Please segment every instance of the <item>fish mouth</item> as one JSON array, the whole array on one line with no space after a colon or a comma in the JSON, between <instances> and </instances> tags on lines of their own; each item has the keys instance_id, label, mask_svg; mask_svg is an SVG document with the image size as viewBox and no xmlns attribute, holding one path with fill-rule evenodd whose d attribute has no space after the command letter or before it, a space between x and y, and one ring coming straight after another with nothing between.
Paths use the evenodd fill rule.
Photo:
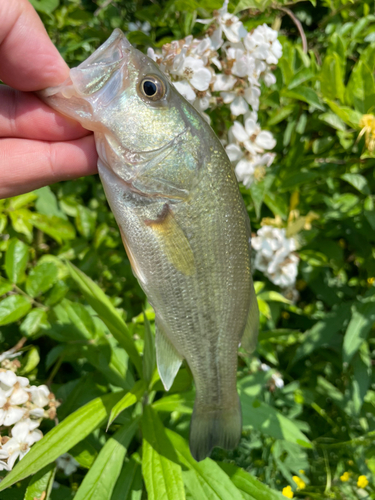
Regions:
<instances>
[{"instance_id":1,"label":"fish mouth","mask_svg":"<svg viewBox=\"0 0 375 500\"><path fill-rule=\"evenodd\" d=\"M130 57L130 53L133 48L120 29L115 29L109 38L83 62L78 66L71 69L69 78L61 84L57 86L48 88L39 92L38 95L43 99L58 95L64 98L78 97L85 98L97 92L120 70L122 74L122 79L126 78L126 67Z\"/></svg>"}]
</instances>

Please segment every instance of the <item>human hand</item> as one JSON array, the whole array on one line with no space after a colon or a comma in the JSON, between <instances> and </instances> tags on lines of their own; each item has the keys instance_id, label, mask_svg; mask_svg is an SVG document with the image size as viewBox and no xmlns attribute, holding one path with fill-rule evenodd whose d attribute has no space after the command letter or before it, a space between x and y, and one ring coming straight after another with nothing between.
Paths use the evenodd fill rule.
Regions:
<instances>
[{"instance_id":1,"label":"human hand","mask_svg":"<svg viewBox=\"0 0 375 500\"><path fill-rule=\"evenodd\" d=\"M0 85L0 199L24 193L52 183L96 173L96 153L93 134L84 129L76 122L57 113L51 109L30 92L60 84L69 76L69 69L50 39L39 17L28 0L0 0L0 79L7 85Z\"/></svg>"}]
</instances>

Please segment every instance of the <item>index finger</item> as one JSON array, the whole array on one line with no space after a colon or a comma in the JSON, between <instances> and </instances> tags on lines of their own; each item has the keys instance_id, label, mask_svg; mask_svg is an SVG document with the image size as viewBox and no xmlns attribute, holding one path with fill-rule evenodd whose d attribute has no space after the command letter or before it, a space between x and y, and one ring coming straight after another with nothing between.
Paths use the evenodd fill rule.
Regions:
<instances>
[{"instance_id":1,"label":"index finger","mask_svg":"<svg viewBox=\"0 0 375 500\"><path fill-rule=\"evenodd\" d=\"M56 48L52 43L38 15L30 3L26 0L0 0L0 79L5 83L19 90L28 91L40 90L46 87L56 85L65 80L69 74L69 69Z\"/></svg>"}]
</instances>

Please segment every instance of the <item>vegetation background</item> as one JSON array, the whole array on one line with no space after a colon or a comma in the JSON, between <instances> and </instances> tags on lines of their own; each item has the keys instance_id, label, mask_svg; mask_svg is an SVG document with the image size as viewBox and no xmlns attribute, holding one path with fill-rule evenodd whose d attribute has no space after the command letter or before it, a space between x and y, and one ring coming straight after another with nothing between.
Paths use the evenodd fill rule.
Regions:
<instances>
[{"instance_id":1,"label":"vegetation background","mask_svg":"<svg viewBox=\"0 0 375 500\"><path fill-rule=\"evenodd\" d=\"M62 402L58 410L58 423L45 420L41 428L45 436L1 483L0 500L64 500L217 499L274 500L284 498L329 499L375 498L375 378L371 370L375 360L375 246L374 176L375 118L369 115L375 111L375 19L373 2L337 0L290 2L242 0L237 5L231 1L229 11L236 11L248 30L264 22L278 30L284 53L275 72L277 82L269 88L263 87L259 115L262 127L274 133L277 156L264 179L242 190L255 233L263 221L287 228L287 235L298 237L300 262L297 284L299 298L295 304L280 299L279 289L258 272L255 276L261 313L261 329L257 351L251 358L239 352L238 384L243 408L244 430L240 446L231 453L215 448L212 458L198 464L190 456L186 442L194 393L189 369L182 368L170 392L165 393L157 376L153 346L153 313L133 275L116 226L97 176L59 184L0 202L0 340L3 352L25 338L19 374L28 377L34 385L46 383ZM213 10L221 7L221 0L158 0L150 1L32 0L54 42L71 67L83 60L118 27L127 32L131 22L150 23L149 35L137 30L129 33L129 40L143 50L191 35L199 36L205 26L195 23L196 17L210 17ZM54 467L55 458L68 451L80 465L69 477ZM211 112L213 128L232 125L231 117ZM272 369L263 372L259 362L268 364ZM274 383L277 377L284 380L283 388ZM52 489L53 479L61 486Z\"/></svg>"}]
</instances>

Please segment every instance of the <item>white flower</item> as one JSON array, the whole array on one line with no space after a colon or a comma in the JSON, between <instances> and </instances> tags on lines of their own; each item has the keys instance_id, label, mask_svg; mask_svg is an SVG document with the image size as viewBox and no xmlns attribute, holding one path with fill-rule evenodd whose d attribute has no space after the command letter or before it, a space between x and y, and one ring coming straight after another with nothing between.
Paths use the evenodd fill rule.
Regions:
<instances>
[{"instance_id":1,"label":"white flower","mask_svg":"<svg viewBox=\"0 0 375 500\"><path fill-rule=\"evenodd\" d=\"M66 476L70 476L72 474L76 471L79 464L70 454L66 453L56 459L57 468L61 469L64 473Z\"/></svg>"},{"instance_id":2,"label":"white flower","mask_svg":"<svg viewBox=\"0 0 375 500\"><path fill-rule=\"evenodd\" d=\"M243 143L244 147L252 154L262 153L266 150L275 148L276 142L271 133L267 131L261 131L260 127L252 117L250 117L245 120L245 126L236 120L230 130L231 133L239 143Z\"/></svg>"},{"instance_id":3,"label":"white flower","mask_svg":"<svg viewBox=\"0 0 375 500\"><path fill-rule=\"evenodd\" d=\"M27 391L31 393L31 397L32 401L37 407L42 408L46 406L47 406L50 401L48 397L50 395L50 391L48 387L46 385L43 385L39 386L31 386Z\"/></svg>"},{"instance_id":4,"label":"white flower","mask_svg":"<svg viewBox=\"0 0 375 500\"><path fill-rule=\"evenodd\" d=\"M18 423L11 430L12 438L3 445L2 448L0 457L6 453L9 455L7 464L10 470L12 469L17 458L22 459L28 452L33 444L43 437L41 431L37 430L38 423L33 422L29 419Z\"/></svg>"},{"instance_id":5,"label":"white flower","mask_svg":"<svg viewBox=\"0 0 375 500\"><path fill-rule=\"evenodd\" d=\"M231 75L219 74L217 74L213 86L213 90L216 91L228 91L232 90L233 87L237 81L237 79Z\"/></svg>"},{"instance_id":6,"label":"white flower","mask_svg":"<svg viewBox=\"0 0 375 500\"><path fill-rule=\"evenodd\" d=\"M266 372L270 370L271 368L270 366L264 363L261 363L260 368L262 371Z\"/></svg>"},{"instance_id":7,"label":"white flower","mask_svg":"<svg viewBox=\"0 0 375 500\"><path fill-rule=\"evenodd\" d=\"M229 41L234 43L239 42L241 38L245 36L247 32L242 23L237 16L228 13L228 8L229 0L225 0L223 6L218 12L218 14L216 18L219 24L219 28L223 30L225 35Z\"/></svg>"},{"instance_id":8,"label":"white flower","mask_svg":"<svg viewBox=\"0 0 375 500\"><path fill-rule=\"evenodd\" d=\"M295 283L298 271L299 258L294 252L297 247L295 238L286 238L285 229L276 228L266 225L258 230L256 237L252 238L251 242L253 247L257 252L255 260L255 267L262 272L275 284L283 288L290 287Z\"/></svg>"},{"instance_id":9,"label":"white flower","mask_svg":"<svg viewBox=\"0 0 375 500\"><path fill-rule=\"evenodd\" d=\"M244 39L244 44L246 48L252 55L258 59L265 60L269 64L277 64L282 54L282 47L277 37L278 33L265 24L259 26L251 33L247 33Z\"/></svg>"},{"instance_id":10,"label":"white flower","mask_svg":"<svg viewBox=\"0 0 375 500\"><path fill-rule=\"evenodd\" d=\"M246 187L250 187L250 186L255 180L259 180L264 177L265 171L264 169L272 164L275 155L270 153L265 154L261 155L250 156L250 158L245 158L240 160L235 167L235 171L237 179L242 182Z\"/></svg>"},{"instance_id":11,"label":"white flower","mask_svg":"<svg viewBox=\"0 0 375 500\"><path fill-rule=\"evenodd\" d=\"M13 390L13 386L15 385L17 381L17 377L14 372L13 373L10 369L5 371L1 371L0 374L0 390L4 391L4 392L7 398L10 395Z\"/></svg>"},{"instance_id":12,"label":"white flower","mask_svg":"<svg viewBox=\"0 0 375 500\"><path fill-rule=\"evenodd\" d=\"M139 21L135 21L137 22L129 22L128 25L128 31L141 31L146 34L149 34L151 27L150 23L146 21L142 23Z\"/></svg>"},{"instance_id":13,"label":"white flower","mask_svg":"<svg viewBox=\"0 0 375 500\"><path fill-rule=\"evenodd\" d=\"M28 394L24 389L29 383L28 379L24 377L17 377L12 371L8 370L0 373L0 425L10 426L21 420L25 413L26 409L19 406L27 402L29 398Z\"/></svg>"},{"instance_id":14,"label":"white flower","mask_svg":"<svg viewBox=\"0 0 375 500\"><path fill-rule=\"evenodd\" d=\"M173 84L180 94L184 97L190 102L194 101L196 97L196 95L193 89L187 80L181 80L183 81L173 82Z\"/></svg>"},{"instance_id":15,"label":"white flower","mask_svg":"<svg viewBox=\"0 0 375 500\"><path fill-rule=\"evenodd\" d=\"M234 116L238 116L247 113L249 110L249 104L252 105L253 110L257 111L259 106L259 102L260 90L256 87L249 87L244 90L239 88L238 91L226 92L221 92L221 96L225 104L231 103L230 106L231 112Z\"/></svg>"},{"instance_id":16,"label":"white flower","mask_svg":"<svg viewBox=\"0 0 375 500\"><path fill-rule=\"evenodd\" d=\"M175 58L171 72L173 74L179 75L189 81L192 87L193 87L199 91L204 91L208 89L210 83L212 78L212 74L210 70L204 66L204 62L200 59L189 56L185 56L182 50L181 53Z\"/></svg>"},{"instance_id":17,"label":"white flower","mask_svg":"<svg viewBox=\"0 0 375 500\"><path fill-rule=\"evenodd\" d=\"M281 376L277 371L276 373L271 376L272 380L275 386L280 389L284 387L284 382Z\"/></svg>"},{"instance_id":18,"label":"white flower","mask_svg":"<svg viewBox=\"0 0 375 500\"><path fill-rule=\"evenodd\" d=\"M0 354L0 363L6 359L8 359L9 360L19 356L23 353L19 352L15 352L14 349L14 348L11 349Z\"/></svg>"}]
</instances>

